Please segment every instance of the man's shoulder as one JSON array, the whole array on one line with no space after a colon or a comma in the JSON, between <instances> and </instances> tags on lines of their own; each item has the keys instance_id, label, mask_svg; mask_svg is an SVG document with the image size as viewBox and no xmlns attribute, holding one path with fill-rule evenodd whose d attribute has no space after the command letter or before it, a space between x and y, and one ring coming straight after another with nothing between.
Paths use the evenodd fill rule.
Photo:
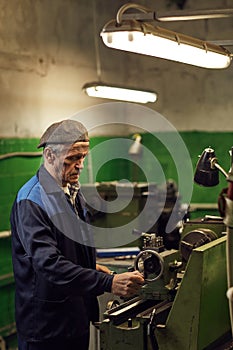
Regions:
<instances>
[{"instance_id":1,"label":"man's shoulder","mask_svg":"<svg viewBox=\"0 0 233 350\"><path fill-rule=\"evenodd\" d=\"M31 200L35 202L40 202L40 193L41 189L40 188L40 184L37 175L35 175L25 183L21 188L18 193L17 198L17 202L19 202L23 200Z\"/></svg>"}]
</instances>

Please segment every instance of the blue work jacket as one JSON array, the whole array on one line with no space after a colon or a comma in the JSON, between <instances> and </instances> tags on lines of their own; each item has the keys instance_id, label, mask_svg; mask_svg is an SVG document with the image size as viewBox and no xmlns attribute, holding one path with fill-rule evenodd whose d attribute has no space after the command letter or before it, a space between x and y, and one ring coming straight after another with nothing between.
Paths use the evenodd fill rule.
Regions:
<instances>
[{"instance_id":1,"label":"blue work jacket","mask_svg":"<svg viewBox=\"0 0 233 350\"><path fill-rule=\"evenodd\" d=\"M21 338L27 341L41 341L53 338L74 338L86 334L89 329L89 322L97 320L98 309L97 296L111 291L112 280L113 276L95 270L95 250L92 236L88 224L87 213L83 197L80 192L76 198L76 206L81 208L81 218L77 216L62 190L53 178L42 165L37 174L28 181L20 190L14 203L11 214L12 248L12 256L15 281L15 311L17 330Z\"/></svg>"}]
</instances>

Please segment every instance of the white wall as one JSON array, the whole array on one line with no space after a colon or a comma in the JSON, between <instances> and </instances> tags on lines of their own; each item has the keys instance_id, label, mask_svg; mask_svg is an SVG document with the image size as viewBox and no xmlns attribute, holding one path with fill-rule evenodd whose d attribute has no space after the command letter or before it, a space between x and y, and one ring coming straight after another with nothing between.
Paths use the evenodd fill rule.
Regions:
<instances>
[{"instance_id":1,"label":"white wall","mask_svg":"<svg viewBox=\"0 0 233 350\"><path fill-rule=\"evenodd\" d=\"M76 112L110 101L91 98L85 95L81 88L85 83L97 80L95 39L99 53L102 81L156 90L159 95L158 102L146 105L166 117L178 130L232 131L233 127L233 65L225 70L208 70L169 61L109 49L103 45L98 34L106 22L115 16L118 8L128 1L116 0L0 0L0 112L1 128L0 137L39 137L45 128L52 122L73 116ZM206 40L233 40L233 18L225 19L170 23L165 27ZM232 0L187 0L184 10L233 7ZM167 11L178 9L172 0L134 0L139 4L145 5L155 10ZM100 128L95 133L121 133L128 133L127 128L108 126L104 129ZM117 122L116 116L108 115L108 122ZM94 9L97 22L94 26ZM93 112L93 120L97 119ZM227 48L233 51L233 47Z\"/></svg>"}]
</instances>

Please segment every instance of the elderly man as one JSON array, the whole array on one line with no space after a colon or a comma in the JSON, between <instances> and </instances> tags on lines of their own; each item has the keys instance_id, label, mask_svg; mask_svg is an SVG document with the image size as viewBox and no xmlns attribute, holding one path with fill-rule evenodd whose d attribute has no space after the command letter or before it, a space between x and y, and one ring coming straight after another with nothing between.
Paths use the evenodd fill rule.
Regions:
<instances>
[{"instance_id":1,"label":"elderly man","mask_svg":"<svg viewBox=\"0 0 233 350\"><path fill-rule=\"evenodd\" d=\"M79 176L84 166L84 160L89 150L89 140L87 131L82 124L74 120L66 120L52 124L41 137L38 148L43 147L43 157L44 161L36 175L31 178L19 191L11 212L12 244L12 252L16 291L16 319L19 350L87 350L89 345L89 322L98 320L98 309L97 296L105 292L111 292L119 296L128 297L135 295L144 283L144 279L138 271L112 275L106 267L96 265L94 244L88 223L88 212L83 198L79 188Z\"/></svg>"}]
</instances>

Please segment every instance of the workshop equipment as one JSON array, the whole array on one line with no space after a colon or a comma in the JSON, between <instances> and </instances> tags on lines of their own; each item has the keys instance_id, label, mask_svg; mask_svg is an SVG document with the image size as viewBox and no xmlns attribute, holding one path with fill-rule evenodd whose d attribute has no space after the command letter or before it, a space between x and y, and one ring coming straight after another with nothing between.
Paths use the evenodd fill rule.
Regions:
<instances>
[{"instance_id":1,"label":"workshop equipment","mask_svg":"<svg viewBox=\"0 0 233 350\"><path fill-rule=\"evenodd\" d=\"M197 164L194 177L194 181L198 184L205 186L215 186L218 182L218 171L220 171L225 177L228 182L228 188L222 190L219 196L218 205L220 214L224 218L224 222L226 226L226 237L227 235L226 244L227 269L227 273L228 287L227 296L229 300L229 308L231 323L231 333L233 337L233 270L232 266L233 262L233 256L232 252L233 246L233 146L229 152L231 157L230 169L227 173L220 165L213 149L209 147L203 151Z\"/></svg>"},{"instance_id":2,"label":"workshop equipment","mask_svg":"<svg viewBox=\"0 0 233 350\"><path fill-rule=\"evenodd\" d=\"M111 228L120 227L134 223L131 227L132 231L136 229L141 232L146 222L147 228L147 232L156 233L163 237L164 244L166 249L178 248L180 237L179 231L182 219L185 221L188 216L188 205L181 203L181 200L176 183L171 179L160 185L155 183L135 182L132 184L115 181L107 182L103 182L92 184L86 184L82 185L82 191L89 207L91 214L93 232L95 233L95 227L106 228ZM166 232L166 226L173 211L174 229L170 232ZM137 235L132 236L129 231L132 246L137 245ZM113 202L117 202L115 211L111 210ZM112 247L112 236L109 234L109 246ZM106 247L108 237L104 236ZM140 216L146 204L147 208ZM100 241L98 236L96 242Z\"/></svg>"},{"instance_id":3,"label":"workshop equipment","mask_svg":"<svg viewBox=\"0 0 233 350\"><path fill-rule=\"evenodd\" d=\"M145 274L146 282L138 295L105 312L103 320L99 325L100 333L100 350L196 350L213 349L224 340L229 338L231 328L228 304L226 296L227 286L226 259L226 228L222 220L206 218L186 222L181 233L181 239L179 249L164 250L162 239L160 249L154 235L148 240L148 233L142 235L142 240L146 243L134 261L134 268Z\"/></svg>"}]
</instances>

